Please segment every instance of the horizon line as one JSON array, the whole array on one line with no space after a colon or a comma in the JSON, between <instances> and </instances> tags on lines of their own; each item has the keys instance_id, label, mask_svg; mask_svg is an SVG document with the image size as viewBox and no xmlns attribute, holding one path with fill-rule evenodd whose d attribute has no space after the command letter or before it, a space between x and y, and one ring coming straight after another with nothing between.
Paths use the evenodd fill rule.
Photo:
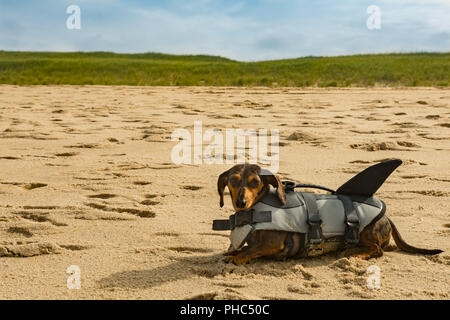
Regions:
<instances>
[{"instance_id":1,"label":"horizon line","mask_svg":"<svg viewBox=\"0 0 450 320\"><path fill-rule=\"evenodd\" d=\"M99 50L89 51L38 51L16 50L6 50L0 49L0 53L39 53L60 54L81 53L86 54L105 53L119 55L160 55L178 57L204 57L219 58L230 62L247 63L266 62L277 61L294 60L310 58L329 58L350 57L359 56L382 55L418 55L422 54L437 55L441 55L450 54L450 51L419 51L397 52L388 52L366 53L361 53L337 55L309 55L278 59L256 60L237 60L229 58L225 56L210 54L188 53L169 53L148 51L146 52L127 52L105 51Z\"/></svg>"}]
</instances>

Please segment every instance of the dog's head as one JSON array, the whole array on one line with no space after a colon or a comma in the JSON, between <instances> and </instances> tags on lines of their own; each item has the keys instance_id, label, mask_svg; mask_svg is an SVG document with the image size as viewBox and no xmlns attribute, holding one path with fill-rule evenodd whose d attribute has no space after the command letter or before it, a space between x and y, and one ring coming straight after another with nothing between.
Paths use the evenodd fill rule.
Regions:
<instances>
[{"instance_id":1,"label":"dog's head","mask_svg":"<svg viewBox=\"0 0 450 320\"><path fill-rule=\"evenodd\" d=\"M236 211L245 210L249 209L261 199L269 190L271 185L277 189L277 194L280 201L285 205L286 197L283 186L278 176L274 175L269 170L261 169L258 165L248 164L239 164L222 173L218 179L218 191L220 198L220 207L223 207L224 203L224 199L223 198L225 186L230 190L230 194L233 206Z\"/></svg>"}]
</instances>

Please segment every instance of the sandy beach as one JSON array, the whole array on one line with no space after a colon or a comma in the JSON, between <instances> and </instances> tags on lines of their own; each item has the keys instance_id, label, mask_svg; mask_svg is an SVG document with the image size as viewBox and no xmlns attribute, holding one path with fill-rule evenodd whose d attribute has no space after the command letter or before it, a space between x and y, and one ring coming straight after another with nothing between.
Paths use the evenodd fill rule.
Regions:
<instances>
[{"instance_id":1,"label":"sandy beach","mask_svg":"<svg viewBox=\"0 0 450 320\"><path fill-rule=\"evenodd\" d=\"M184 87L69 86L22 86L0 85L0 299L390 299L450 299L450 90L433 88L358 88L336 89ZM398 158L404 161L375 195L387 204L387 214L396 224L405 240L414 246L443 249L443 253L433 256L412 255L393 249L380 258L366 261L336 253L316 258L281 261L262 259L240 266L223 263L223 254L229 246L228 232L211 231L212 220L226 218L234 212L228 194L221 209L216 185L218 175L229 168L231 164L174 164L170 153L177 142L171 141L171 133L178 128L192 132L196 120L202 120L203 129L254 128L280 129L279 176L284 179L336 188L365 168L384 159ZM367 268L373 265L379 268L381 277L380 290L367 289ZM81 273L81 289L68 289L69 266L78 266Z\"/></svg>"}]
</instances>

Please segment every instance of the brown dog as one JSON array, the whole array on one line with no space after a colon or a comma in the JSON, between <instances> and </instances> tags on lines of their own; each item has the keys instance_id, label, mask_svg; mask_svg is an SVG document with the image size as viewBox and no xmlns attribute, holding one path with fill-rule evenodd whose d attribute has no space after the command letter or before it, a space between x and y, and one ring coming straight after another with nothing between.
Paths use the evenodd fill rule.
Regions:
<instances>
[{"instance_id":1,"label":"brown dog","mask_svg":"<svg viewBox=\"0 0 450 320\"><path fill-rule=\"evenodd\" d=\"M241 164L235 166L221 174L218 179L218 192L220 196L220 206L224 206L224 188L228 187L235 211L247 210L263 198L270 191L270 185L277 189L277 196L283 204L287 201L283 185L278 176L274 175L266 170L261 169L258 165L246 164ZM293 246L298 248L304 245L305 238L305 234L270 230L257 230L252 233L247 241L247 245L239 251L227 257L225 261L237 264L244 264L254 259L261 257L284 257L287 249L285 243L288 234L292 236ZM358 246L364 249L355 256L365 259L383 256L383 250L388 244L392 235L397 246L400 250L411 253L430 254L437 254L442 252L442 250L432 250L413 247L405 242L402 238L398 230L390 219L383 215L381 219L375 220L368 225L361 231ZM325 252L333 251L337 249L330 249Z\"/></svg>"}]
</instances>

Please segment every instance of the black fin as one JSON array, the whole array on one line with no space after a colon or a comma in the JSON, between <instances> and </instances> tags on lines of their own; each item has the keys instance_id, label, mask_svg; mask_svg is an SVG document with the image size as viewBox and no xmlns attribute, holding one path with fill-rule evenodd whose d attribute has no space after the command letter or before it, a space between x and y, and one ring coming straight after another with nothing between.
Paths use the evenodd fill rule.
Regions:
<instances>
[{"instance_id":1,"label":"black fin","mask_svg":"<svg viewBox=\"0 0 450 320\"><path fill-rule=\"evenodd\" d=\"M390 160L379 163L372 166L359 173L344 184L335 192L338 194L357 195L371 197L381 186L389 176L398 166L402 164L402 160L395 159L394 160Z\"/></svg>"}]
</instances>

